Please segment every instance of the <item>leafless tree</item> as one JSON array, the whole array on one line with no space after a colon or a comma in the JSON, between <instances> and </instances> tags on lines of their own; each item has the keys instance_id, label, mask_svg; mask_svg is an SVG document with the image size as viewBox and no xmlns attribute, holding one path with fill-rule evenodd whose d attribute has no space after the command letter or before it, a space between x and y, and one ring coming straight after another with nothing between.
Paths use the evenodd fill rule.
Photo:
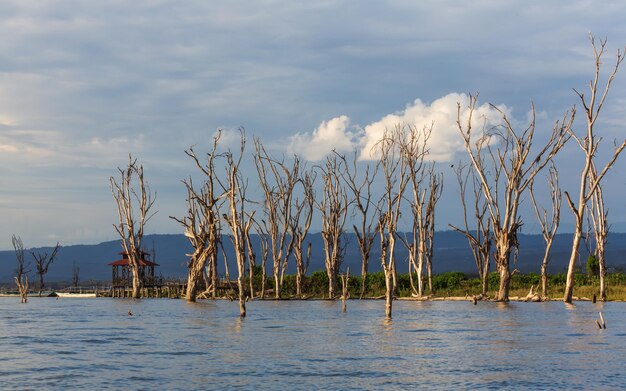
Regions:
<instances>
[{"instance_id":1,"label":"leafless tree","mask_svg":"<svg viewBox=\"0 0 626 391\"><path fill-rule=\"evenodd\" d=\"M262 272L261 281L261 290L260 297L263 298L265 297L266 273L266 268L267 260L269 256L269 248L270 246L268 237L268 233L264 230L264 226L257 223L255 225L260 244L261 250L261 274Z\"/></svg>"},{"instance_id":2,"label":"leafless tree","mask_svg":"<svg viewBox=\"0 0 626 391\"><path fill-rule=\"evenodd\" d=\"M596 122L602 109L615 76L624 57L622 52L617 51L615 64L607 80L603 90L600 90L600 71L602 57L606 50L606 40L602 40L597 45L592 35L590 40L594 52L595 68L594 78L589 82L589 95L587 99L584 94L575 90L585 111L587 124L585 135L577 135L569 128L569 132L585 155L585 162L581 174L578 203L575 205L567 191L565 193L567 202L575 217L575 228L571 253L568 268L565 291L563 301L568 303L572 302L574 282L574 275L579 246L583 231L584 216L586 207L596 191L601 185L601 181L617 159L626 146L626 139L620 144L616 144L611 159L591 178L591 170L595 163L595 159L602 138L596 136L595 131Z\"/></svg>"},{"instance_id":3,"label":"leafless tree","mask_svg":"<svg viewBox=\"0 0 626 391\"><path fill-rule=\"evenodd\" d=\"M464 235L468 241L482 284L482 288L481 297L486 297L488 292L488 278L491 248L491 221L487 215L488 207L479 182L473 170L466 165L459 164L455 171L460 190L460 197L463 208L464 228L462 229L450 224L450 227ZM466 199L466 191L470 176L472 179L474 197L473 208L475 225L475 229L471 229L468 220L468 209Z\"/></svg>"},{"instance_id":4,"label":"leafless tree","mask_svg":"<svg viewBox=\"0 0 626 391\"><path fill-rule=\"evenodd\" d=\"M12 242L16 256L16 267L14 279L20 295L20 303L27 303L28 299L29 282L28 277L28 273L30 273L30 265L25 258L25 252L21 238L14 235L12 237Z\"/></svg>"},{"instance_id":5,"label":"leafless tree","mask_svg":"<svg viewBox=\"0 0 626 391\"><path fill-rule=\"evenodd\" d=\"M426 238L427 242L426 247L426 257L425 255L427 269L429 293L433 294L432 269L434 249L435 225L435 217L436 205L441 197L443 190L443 173L435 174L432 169L430 172L430 183L429 190L430 188L428 203L426 207L426 219L425 230L427 231Z\"/></svg>"},{"instance_id":6,"label":"leafless tree","mask_svg":"<svg viewBox=\"0 0 626 391\"><path fill-rule=\"evenodd\" d=\"M473 128L473 116L477 99L475 96L470 96L468 115L465 122L461 115L461 107L459 103L457 124L470 160L470 164L480 182L487 204L491 221L495 248L494 259L500 278L500 285L495 300L508 301L511 272L510 267L510 258L513 250L517 251L518 246L517 235L522 225L522 221L518 212L521 196L537 174L548 164L569 138L569 132L574 116L574 111L565 113L561 121L557 121L548 138L532 157L531 154L536 125L534 105L532 106L529 125L521 132L515 130L505 113L496 106L490 106L501 114L502 125L488 129L481 135L476 135Z\"/></svg>"},{"instance_id":7,"label":"leafless tree","mask_svg":"<svg viewBox=\"0 0 626 391\"><path fill-rule=\"evenodd\" d=\"M212 146L206 157L206 163L201 162L195 151L191 148L185 152L194 162L196 166L201 172L204 178L199 189L195 188L191 178L182 181L187 191L187 215L181 218L169 217L182 224L186 236L194 249L192 254L188 254L190 258L188 262L188 273L185 297L187 302L195 302L198 295L198 286L209 261L217 258L218 246L218 237L221 233L218 229L219 211L219 203L223 196L216 191L216 179L215 160L220 156L217 151L219 141L221 136L221 131L214 137ZM214 291L216 281L209 286Z\"/></svg>"},{"instance_id":8,"label":"leafless tree","mask_svg":"<svg viewBox=\"0 0 626 391\"><path fill-rule=\"evenodd\" d=\"M269 235L273 265L274 285L275 297L280 299L283 280L289 258L293 249L293 237L289 235L290 223L292 216L294 190L299 180L300 160L296 155L290 169L285 162L274 159L267 152L260 141L255 139L255 162L261 187L264 193L264 206L265 219L261 220L266 224L265 230Z\"/></svg>"},{"instance_id":9,"label":"leafless tree","mask_svg":"<svg viewBox=\"0 0 626 391\"><path fill-rule=\"evenodd\" d=\"M252 241L251 232L251 228L255 225L255 221L252 215L245 224L243 232L247 251L248 265L249 284L250 292L250 298L254 299L255 295L254 284L254 270L256 266L256 253Z\"/></svg>"},{"instance_id":10,"label":"leafless tree","mask_svg":"<svg viewBox=\"0 0 626 391\"><path fill-rule=\"evenodd\" d=\"M302 184L303 194L301 200L296 197L294 201L294 211L291 215L290 226L290 234L293 245L293 253L296 266L296 296L302 297L302 283L306 274L310 260L311 248L311 242L308 243L306 254L304 252L304 243L312 222L314 205L315 205L314 183L316 178L315 172L311 170L303 174L300 183Z\"/></svg>"},{"instance_id":11,"label":"leafless tree","mask_svg":"<svg viewBox=\"0 0 626 391\"><path fill-rule=\"evenodd\" d=\"M386 290L385 299L385 313L387 318L391 318L392 314L393 296L396 288L395 273L396 269L395 244L398 222L400 215L403 196L409 179L405 165L405 160L401 158L398 146L395 140L404 131L402 126L398 126L393 132L386 131L383 137L376 145L376 150L379 160L384 182L384 194L379 205L379 220L378 224L381 248L381 263L385 277Z\"/></svg>"},{"instance_id":12,"label":"leafless tree","mask_svg":"<svg viewBox=\"0 0 626 391\"><path fill-rule=\"evenodd\" d=\"M609 232L608 217L608 211L605 206L602 187L598 186L593 194L591 201L591 209L590 218L592 221L593 234L595 243L594 254L598 262L599 267L600 287L600 300L607 301L606 285L605 281L606 271L605 250ZM594 165L592 164L589 181L592 182L597 178L597 171Z\"/></svg>"},{"instance_id":13,"label":"leafless tree","mask_svg":"<svg viewBox=\"0 0 626 391\"><path fill-rule=\"evenodd\" d=\"M244 279L245 278L246 252L246 245L244 233L244 227L248 224L248 220L253 218L254 212L249 214L245 212L246 200L246 194L247 184L242 176L240 169L241 162L244 154L246 142L244 130L241 130L241 136L240 149L236 157L231 151L226 152L227 166L227 180L222 184L226 199L228 212L223 217L230 230L230 236L235 252L238 274L237 279L240 316L245 318L246 314L246 303Z\"/></svg>"},{"instance_id":14,"label":"leafless tree","mask_svg":"<svg viewBox=\"0 0 626 391\"><path fill-rule=\"evenodd\" d=\"M40 297L44 287L44 277L47 273L50 265L54 260L61 246L58 242L49 256L47 252L42 253L31 251L31 255L32 255L35 261L36 272L39 277L39 293Z\"/></svg>"},{"instance_id":15,"label":"leafless tree","mask_svg":"<svg viewBox=\"0 0 626 391\"><path fill-rule=\"evenodd\" d=\"M414 126L407 126L397 133L394 138L398 146L402 165L407 172L411 195L407 197L410 208L412 219L411 239L399 237L409 252L409 261L417 275L417 288L414 293L419 297L424 296L423 269L426 264L431 264L429 257L432 253L432 240L434 235L434 215L436 203L441 194L441 182L434 171L434 165L426 166L424 159L428 152L427 145L432 132L432 126L419 129ZM432 292L432 282L429 286ZM431 275L432 265L429 274Z\"/></svg>"},{"instance_id":16,"label":"leafless tree","mask_svg":"<svg viewBox=\"0 0 626 391\"><path fill-rule=\"evenodd\" d=\"M345 243L342 243L342 238L347 215L348 203L346 190L342 185L338 172L343 169L341 161L335 153L326 158L325 166L320 168L323 185L323 189L320 200L316 200L316 207L320 211L322 222L321 235L324 243L325 259L325 264L328 280L328 291L330 299L334 299L338 273L340 268L345 248Z\"/></svg>"},{"instance_id":17,"label":"leafless tree","mask_svg":"<svg viewBox=\"0 0 626 391\"><path fill-rule=\"evenodd\" d=\"M553 241L559 226L560 218L560 213L562 197L558 181L558 171L552 162L548 175L548 184L550 189L551 209L549 214L547 209L539 207L535 199L533 181L529 187L531 199L535 213L540 224L542 235L546 244L544 255L541 266L542 297L547 298L547 269L550 258L550 253Z\"/></svg>"},{"instance_id":18,"label":"leafless tree","mask_svg":"<svg viewBox=\"0 0 626 391\"><path fill-rule=\"evenodd\" d=\"M353 199L352 204L354 217L356 221L353 225L353 229L357 240L362 259L361 268L361 284L360 299L364 297L367 276L369 268L369 262L371 251L378 229L377 225L378 219L375 211L376 205L372 202L373 191L372 187L378 172L379 165L377 163L372 170L369 164L365 164L364 174L360 176L357 166L357 152L356 150L350 164L344 155L336 155L342 160L344 169L338 172Z\"/></svg>"},{"instance_id":19,"label":"leafless tree","mask_svg":"<svg viewBox=\"0 0 626 391\"><path fill-rule=\"evenodd\" d=\"M111 192L116 202L118 214L118 224L114 226L121 239L123 250L128 255L129 267L132 273L133 287L132 298L141 298L141 288L142 282L140 276L139 264L142 257L142 242L145 225L154 214L150 213L156 198L156 193L152 193L144 178L143 165L138 165L136 160L130 154L127 168L118 168L120 179L119 184L114 177L110 177ZM139 182L133 187L133 176Z\"/></svg>"}]
</instances>

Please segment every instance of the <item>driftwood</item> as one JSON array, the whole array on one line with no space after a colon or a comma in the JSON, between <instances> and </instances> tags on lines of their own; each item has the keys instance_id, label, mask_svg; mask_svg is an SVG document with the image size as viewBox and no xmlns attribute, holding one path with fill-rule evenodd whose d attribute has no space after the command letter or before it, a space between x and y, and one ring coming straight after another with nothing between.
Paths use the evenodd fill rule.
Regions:
<instances>
[{"instance_id":1,"label":"driftwood","mask_svg":"<svg viewBox=\"0 0 626 391\"><path fill-rule=\"evenodd\" d=\"M534 286L531 286L530 290L526 297L524 299L525 302L538 302L542 301L542 297L537 293L534 290Z\"/></svg>"}]
</instances>

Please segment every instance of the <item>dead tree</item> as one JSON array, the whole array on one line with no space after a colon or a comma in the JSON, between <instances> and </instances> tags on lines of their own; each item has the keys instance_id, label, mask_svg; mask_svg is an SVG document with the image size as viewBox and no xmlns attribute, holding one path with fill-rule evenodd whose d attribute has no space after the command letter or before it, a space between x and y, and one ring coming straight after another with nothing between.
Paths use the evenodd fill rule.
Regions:
<instances>
[{"instance_id":1,"label":"dead tree","mask_svg":"<svg viewBox=\"0 0 626 391\"><path fill-rule=\"evenodd\" d=\"M343 169L342 165L336 154L327 157L325 166L320 168L323 185L323 189L321 199L316 201L316 207L320 211L322 222L321 234L324 244L325 260L325 264L328 280L328 293L330 299L334 299L337 282L337 277L341 264L345 248L342 242L342 238L347 215L348 203L346 190L342 185L338 172Z\"/></svg>"},{"instance_id":2,"label":"dead tree","mask_svg":"<svg viewBox=\"0 0 626 391\"><path fill-rule=\"evenodd\" d=\"M266 273L266 268L267 260L269 256L269 244L268 233L264 231L263 225L255 224L260 243L261 251L261 274L262 272L261 281L261 290L260 297L263 298L265 297Z\"/></svg>"},{"instance_id":3,"label":"dead tree","mask_svg":"<svg viewBox=\"0 0 626 391\"><path fill-rule=\"evenodd\" d=\"M381 245L381 263L385 278L386 291L385 296L385 315L389 320L392 315L393 296L396 288L395 273L396 268L395 247L395 242L397 235L397 228L400 215L403 196L409 180L405 165L405 160L401 158L398 146L395 140L403 130L400 125L392 132L385 132L382 139L376 144L376 150L379 160L384 182L384 194L379 204L379 221L378 225Z\"/></svg>"},{"instance_id":4,"label":"dead tree","mask_svg":"<svg viewBox=\"0 0 626 391\"><path fill-rule=\"evenodd\" d=\"M558 172L552 162L548 175L548 182L550 189L551 209L550 213L544 208L539 208L534 195L533 183L531 182L529 189L531 199L535 213L540 224L542 235L546 244L545 250L541 266L542 297L547 298L547 269L550 258L550 253L553 241L559 226L560 218L560 213L562 197L558 182Z\"/></svg>"},{"instance_id":5,"label":"dead tree","mask_svg":"<svg viewBox=\"0 0 626 391\"><path fill-rule=\"evenodd\" d=\"M218 229L219 211L219 203L223 196L216 191L215 164L216 159L220 156L217 152L221 131L214 137L212 146L206 157L206 163L201 162L195 151L191 148L185 152L193 161L204 177L199 189L195 188L191 178L182 181L187 191L187 214L181 218L170 217L182 225L186 236L193 248L193 252L189 254L187 283L185 297L187 302L195 302L198 295L198 288L208 263L212 259L216 259L218 248L217 244L220 233ZM212 281L211 288L215 288L216 281Z\"/></svg>"},{"instance_id":6,"label":"dead tree","mask_svg":"<svg viewBox=\"0 0 626 391\"><path fill-rule=\"evenodd\" d=\"M290 223L292 216L294 190L299 180L300 160L296 155L290 169L285 162L271 158L260 141L255 139L255 162L260 184L264 194L264 209L265 217L262 221L266 225L265 229L269 236L271 248L273 267L275 298L280 299L282 286L289 258L293 249L293 238L289 235Z\"/></svg>"},{"instance_id":7,"label":"dead tree","mask_svg":"<svg viewBox=\"0 0 626 391\"><path fill-rule=\"evenodd\" d=\"M133 285L132 298L141 298L142 281L139 268L142 257L142 242L145 225L154 214L150 212L156 198L156 193L152 194L144 178L143 165L138 165L136 160L129 154L129 164L124 169L118 168L120 179L119 184L114 177L110 177L111 192L116 202L118 214L118 224L114 226L121 239L123 250L128 256L129 267L132 274ZM133 187L133 176L139 182Z\"/></svg>"},{"instance_id":8,"label":"dead tree","mask_svg":"<svg viewBox=\"0 0 626 391\"><path fill-rule=\"evenodd\" d=\"M411 195L407 197L412 217L412 237L410 242L405 238L399 237L409 252L409 261L417 275L417 289L413 289L418 297L424 296L423 270L425 265L432 264L428 258L432 253L432 240L434 236L434 217L435 205L441 194L441 183L434 171L434 165L430 165L427 169L423 159L428 153L427 145L432 132L432 126L419 129L413 126L407 126L396 133L395 140L398 145L400 158L408 176ZM432 265L429 270L429 277L432 272ZM432 293L432 281L429 286Z\"/></svg>"},{"instance_id":9,"label":"dead tree","mask_svg":"<svg viewBox=\"0 0 626 391\"><path fill-rule=\"evenodd\" d=\"M565 194L567 202L575 217L575 228L571 253L568 268L565 291L563 301L568 303L572 302L574 282L574 275L580 242L582 237L585 209L597 189L601 186L601 182L605 175L613 165L626 146L626 139L620 145L616 144L610 159L592 179L590 174L593 166L596 164L594 158L597 154L601 139L595 135L595 125L607 97L613 81L623 59L623 54L618 50L616 56L616 61L603 90L599 89L601 60L606 48L606 40L601 40L598 47L592 35L590 39L595 59L595 72L594 77L589 84L589 95L587 99L584 94L575 90L585 111L587 124L585 135L577 135L570 128L569 132L585 155L585 161L580 181L578 202L576 206L566 190Z\"/></svg>"},{"instance_id":10,"label":"dead tree","mask_svg":"<svg viewBox=\"0 0 626 391\"><path fill-rule=\"evenodd\" d=\"M455 171L459 185L461 203L463 207L464 228L462 229L450 224L449 226L456 231L463 234L468 241L482 284L482 288L481 297L486 297L488 292L488 278L492 238L491 237L491 221L487 215L488 206L483 193L481 189L481 185L476 177L474 172L469 168L465 173L466 166L460 164ZM468 214L466 198L466 188L471 174L472 180L474 197L473 197L475 229L471 229L468 220Z\"/></svg>"},{"instance_id":11,"label":"dead tree","mask_svg":"<svg viewBox=\"0 0 626 391\"><path fill-rule=\"evenodd\" d=\"M28 277L28 273L30 273L29 264L25 258L25 252L21 238L14 235L12 237L12 243L15 251L16 259L16 267L15 272L16 274L14 278L20 297L20 303L27 303L28 299L29 282Z\"/></svg>"},{"instance_id":12,"label":"dead tree","mask_svg":"<svg viewBox=\"0 0 626 391\"><path fill-rule=\"evenodd\" d=\"M30 252L35 261L36 272L39 278L39 293L40 297L44 287L44 277L47 273L50 265L54 260L61 246L58 242L49 256L47 252L45 253L36 253L33 251Z\"/></svg>"},{"instance_id":13,"label":"dead tree","mask_svg":"<svg viewBox=\"0 0 626 391\"><path fill-rule=\"evenodd\" d=\"M342 312L346 312L347 308L347 299L348 301L350 295L348 290L349 284L349 267L348 267L345 274L341 275L342 287Z\"/></svg>"},{"instance_id":14,"label":"dead tree","mask_svg":"<svg viewBox=\"0 0 626 391\"><path fill-rule=\"evenodd\" d=\"M224 214L223 218L230 230L230 238L234 247L238 273L237 278L239 307L241 317L246 317L246 308L245 285L244 285L246 258L246 245L244 233L244 228L248 223L248 219L253 218L253 213L247 214L245 210L246 200L246 191L247 185L243 178L240 170L240 166L245 150L245 133L241 129L241 141L239 153L235 157L230 150L225 154L227 161L227 177L225 181L222 185L226 199L228 213Z\"/></svg>"},{"instance_id":15,"label":"dead tree","mask_svg":"<svg viewBox=\"0 0 626 391\"><path fill-rule=\"evenodd\" d=\"M361 267L361 284L360 299L364 297L367 276L369 268L369 262L371 251L378 229L377 225L378 221L376 213L372 208L377 206L372 202L372 187L377 175L379 166L377 163L372 170L369 164L366 164L363 175L359 177L357 166L357 152L355 152L350 165L344 155L337 155L343 162L344 170L340 170L339 174L348 190L352 196L353 215L356 216L356 223L352 225L357 240L362 259Z\"/></svg>"},{"instance_id":16,"label":"dead tree","mask_svg":"<svg viewBox=\"0 0 626 391\"><path fill-rule=\"evenodd\" d=\"M510 264L511 253L518 248L517 235L522 225L522 221L518 211L522 195L537 174L548 164L569 138L569 132L574 116L574 110L566 113L561 121L557 121L548 138L535 154L531 156L536 123L534 105L532 105L529 124L521 133L515 130L505 113L496 106L490 106L501 114L502 125L487 130L481 135L476 135L473 131L473 116L477 99L475 96L470 96L468 115L464 124L461 115L461 106L459 102L457 124L470 160L470 164L479 180L487 203L491 221L495 248L494 259L500 278L500 285L496 297L497 301L509 301L509 287L511 275Z\"/></svg>"},{"instance_id":17,"label":"dead tree","mask_svg":"<svg viewBox=\"0 0 626 391\"><path fill-rule=\"evenodd\" d=\"M315 203L314 184L316 176L314 172L305 172L300 180L303 190L303 194L301 200L296 197L294 204L294 211L291 215L290 226L290 234L293 244L293 254L296 266L296 296L302 297L302 284L309 266L311 250L311 242L308 243L306 254L304 254L304 243L312 222L313 212Z\"/></svg>"},{"instance_id":18,"label":"dead tree","mask_svg":"<svg viewBox=\"0 0 626 391\"><path fill-rule=\"evenodd\" d=\"M250 290L250 298L254 299L255 295L254 284L254 276L256 264L256 252L254 251L254 247L252 243L251 233L251 229L255 222L253 216L249 216L249 217L244 227L243 233L244 235L247 252L248 266L249 286Z\"/></svg>"},{"instance_id":19,"label":"dead tree","mask_svg":"<svg viewBox=\"0 0 626 391\"><path fill-rule=\"evenodd\" d=\"M441 197L443 190L443 173L435 174L431 169L430 176L429 197L426 209L426 222L425 226L426 234L426 255L425 255L428 279L429 294L433 294L432 273L432 269L434 249L435 225L435 212L437 203Z\"/></svg>"},{"instance_id":20,"label":"dead tree","mask_svg":"<svg viewBox=\"0 0 626 391\"><path fill-rule=\"evenodd\" d=\"M602 186L598 186L593 194L591 201L591 208L590 219L593 221L592 226L595 245L594 254L598 262L599 267L600 289L600 301L606 301L607 299L605 279L606 273L605 250L607 242L609 230L608 219L608 212L605 208ZM590 182L593 182L597 177L597 171L593 163L590 172Z\"/></svg>"}]
</instances>

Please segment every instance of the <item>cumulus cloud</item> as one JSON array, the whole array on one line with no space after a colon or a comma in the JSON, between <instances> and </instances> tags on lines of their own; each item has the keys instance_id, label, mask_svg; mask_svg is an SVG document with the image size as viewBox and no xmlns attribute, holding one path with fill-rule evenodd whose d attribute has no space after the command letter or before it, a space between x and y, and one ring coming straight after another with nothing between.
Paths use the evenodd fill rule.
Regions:
<instances>
[{"instance_id":1,"label":"cumulus cloud","mask_svg":"<svg viewBox=\"0 0 626 391\"><path fill-rule=\"evenodd\" d=\"M458 133L457 118L460 113L462 124L466 122L469 115L469 104L470 98L467 94L451 93L436 100L429 104L417 99L401 111L386 115L379 120L361 127L357 126L349 127L350 119L344 115L322 122L320 126L312 132L299 133L291 137L288 150L293 153L297 153L308 160L321 160L334 149L340 152L347 152L355 149L359 151L359 158L363 160L372 160L376 158L375 146L381 139L386 131L405 126L415 127L419 129L432 127L432 132L428 147L430 151L428 159L436 161L450 161L453 157L454 153L464 148L462 139ZM472 127L480 132L484 128L495 126L501 122L501 115L495 108L485 103L476 107L472 119ZM509 110L503 105L498 107L505 113Z\"/></svg>"},{"instance_id":2,"label":"cumulus cloud","mask_svg":"<svg viewBox=\"0 0 626 391\"><path fill-rule=\"evenodd\" d=\"M308 160L313 161L321 160L327 155L334 150L338 152L347 152L353 150L358 143L358 133L349 127L350 121L346 114L321 123L318 128L311 132L299 133L291 137L289 145L287 149L290 154L297 154Z\"/></svg>"}]
</instances>

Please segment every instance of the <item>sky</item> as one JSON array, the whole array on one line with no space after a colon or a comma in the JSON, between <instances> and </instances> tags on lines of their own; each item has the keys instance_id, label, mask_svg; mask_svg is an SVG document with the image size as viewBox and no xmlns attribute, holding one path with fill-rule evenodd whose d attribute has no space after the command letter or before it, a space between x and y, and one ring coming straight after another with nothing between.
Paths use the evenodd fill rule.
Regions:
<instances>
[{"instance_id":1,"label":"sky","mask_svg":"<svg viewBox=\"0 0 626 391\"><path fill-rule=\"evenodd\" d=\"M434 123L431 152L446 179L437 225L439 230L460 223L458 193L449 165L463 157L462 142L455 127L457 102L466 103L468 94L479 94L479 107L487 117L495 115L489 103L504 109L518 125L525 124L533 101L541 131L545 133L572 106L579 103L573 89L584 91L593 73L593 54L588 35L609 39L604 64L611 66L617 50L626 46L626 3L619 1L347 1L108 1L104 2L7 0L0 2L0 240L0 249L11 249L11 234L20 235L26 247L94 243L115 239L116 211L108 180L133 154L143 165L151 189L157 193L156 214L148 224L147 233L179 233L181 227L168 216L184 214L186 193L180 180L194 173L194 166L183 151L193 145L198 150L206 149L217 129L225 129L225 142L236 142L233 131L243 126L248 136L258 137L275 155L299 154L313 166L334 148L346 153L360 147L362 159L367 160L364 146L372 144L385 128L401 122L417 126ZM626 70L622 69L615 81L597 128L606 145L598 158L603 162L614 140L626 136ZM617 227L626 220L624 156L608 175L605 193L611 222ZM576 195L581 154L571 142L557 159L564 189ZM529 215L524 232L531 232L537 227ZM584 123L578 120L575 129L584 130Z\"/></svg>"}]
</instances>

